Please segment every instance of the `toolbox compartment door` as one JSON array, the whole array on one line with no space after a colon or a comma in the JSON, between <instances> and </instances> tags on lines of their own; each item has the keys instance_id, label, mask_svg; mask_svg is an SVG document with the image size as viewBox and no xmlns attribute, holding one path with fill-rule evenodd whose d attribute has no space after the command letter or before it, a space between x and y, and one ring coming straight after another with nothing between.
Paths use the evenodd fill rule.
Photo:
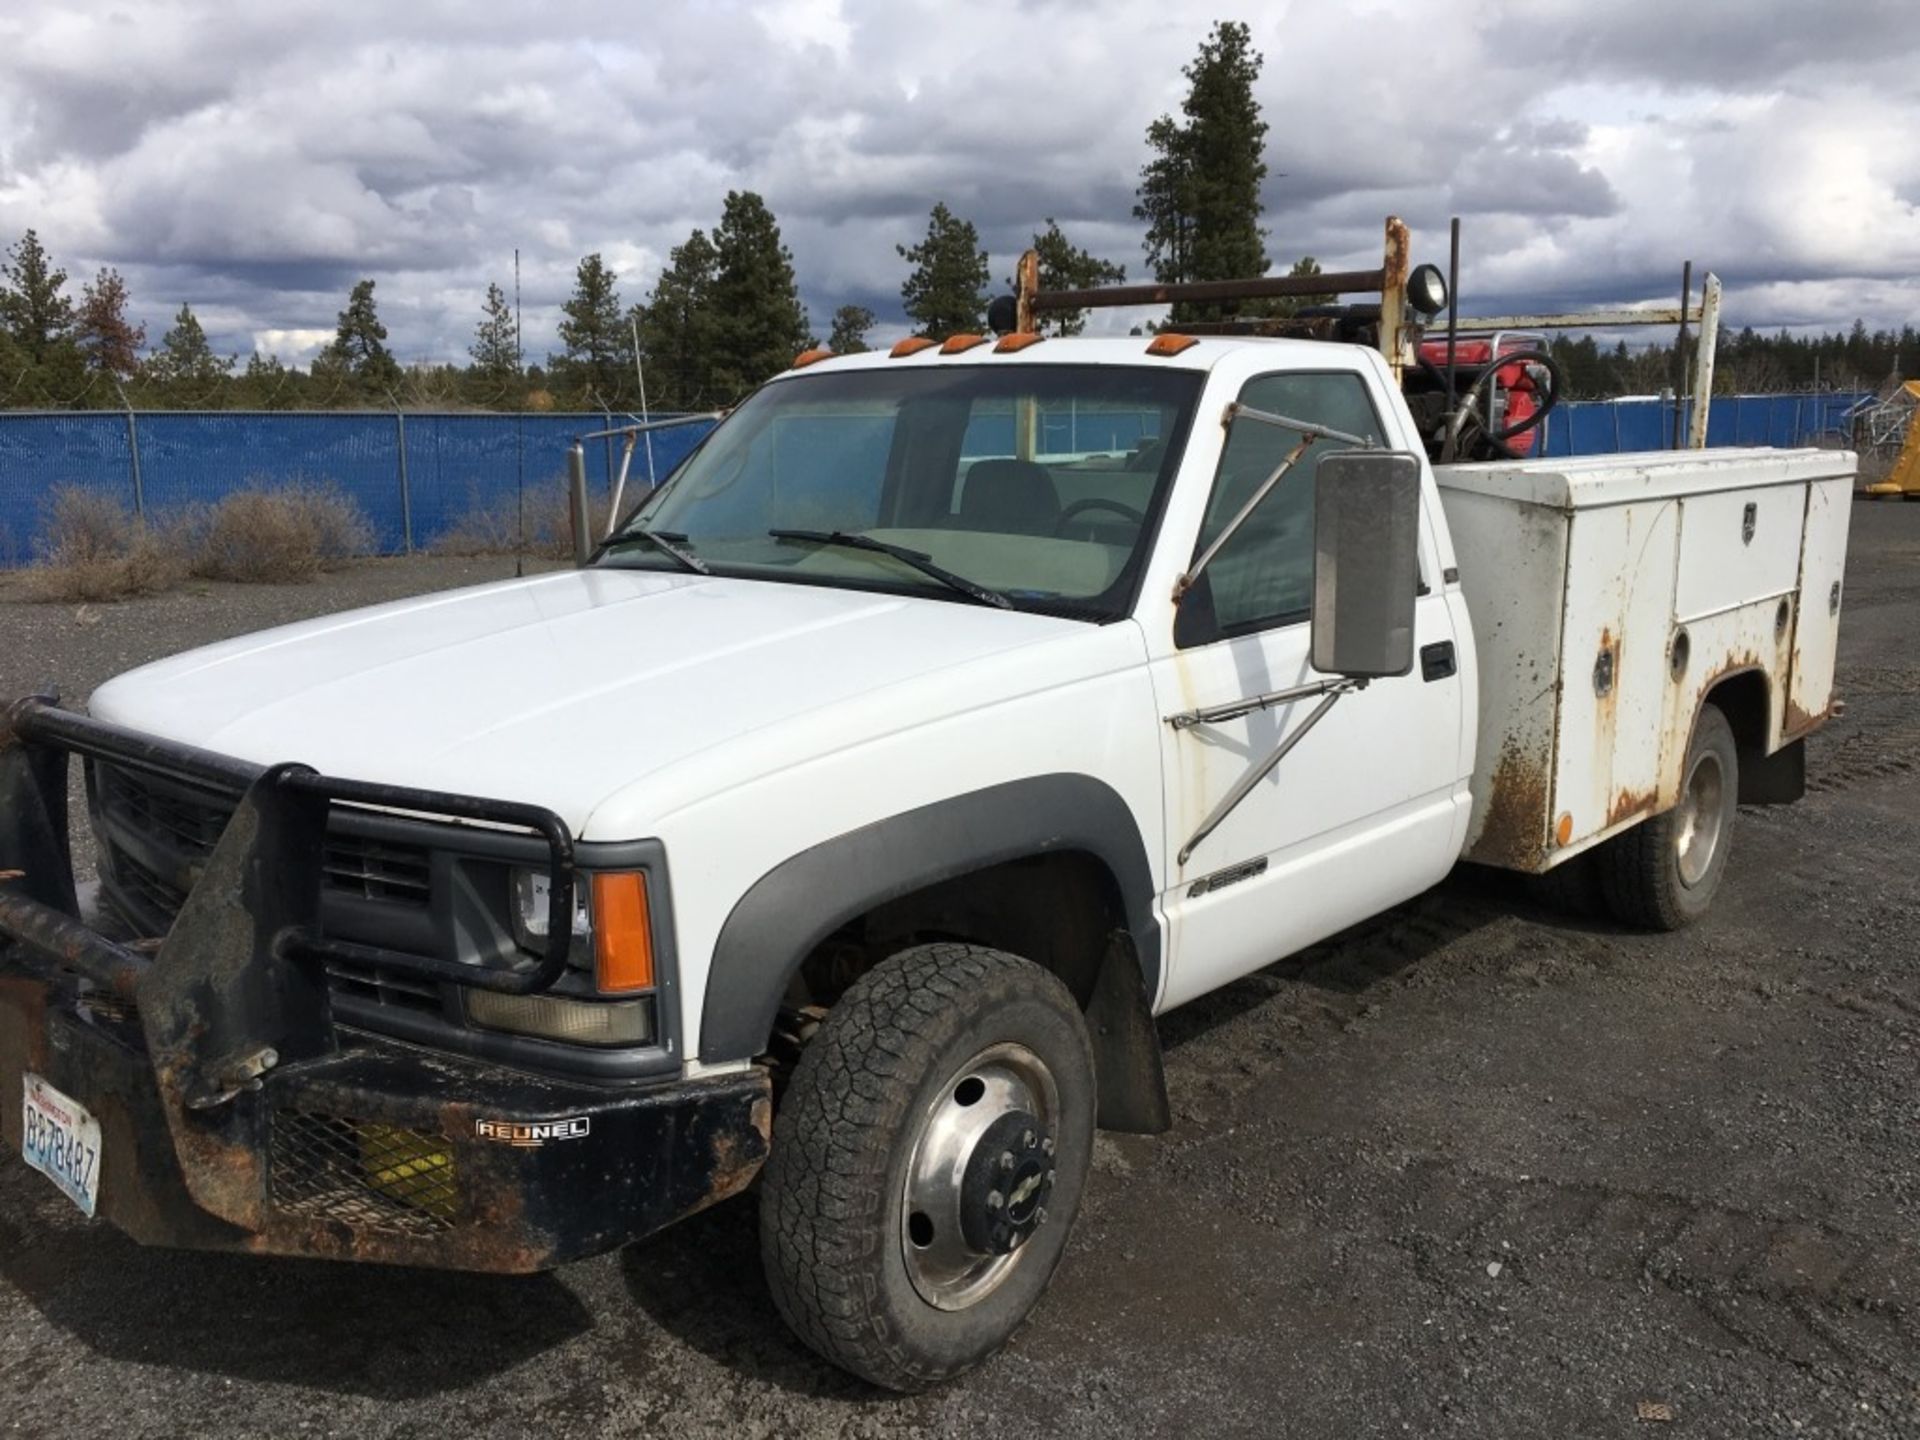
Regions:
<instances>
[{"instance_id":1,"label":"toolbox compartment door","mask_svg":"<svg viewBox=\"0 0 1920 1440\"><path fill-rule=\"evenodd\" d=\"M1775 485L1690 495L1681 500L1680 547L1675 586L1676 617L1684 622L1792 592L1798 582L1806 486Z\"/></svg>"},{"instance_id":2,"label":"toolbox compartment door","mask_svg":"<svg viewBox=\"0 0 1920 1440\"><path fill-rule=\"evenodd\" d=\"M1840 610L1852 500L1851 482L1841 478L1809 486L1801 558L1800 598L1796 613L1789 692L1783 728L1788 736L1801 734L1819 724L1832 707Z\"/></svg>"}]
</instances>

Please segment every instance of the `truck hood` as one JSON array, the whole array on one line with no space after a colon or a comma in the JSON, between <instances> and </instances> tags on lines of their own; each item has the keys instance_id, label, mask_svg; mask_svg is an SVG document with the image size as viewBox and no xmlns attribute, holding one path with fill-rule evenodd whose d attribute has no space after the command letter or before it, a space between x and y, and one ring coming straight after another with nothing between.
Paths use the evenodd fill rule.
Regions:
<instances>
[{"instance_id":1,"label":"truck hood","mask_svg":"<svg viewBox=\"0 0 1920 1440\"><path fill-rule=\"evenodd\" d=\"M532 802L552 808L584 835L594 806L614 792L752 733L779 730L784 744L749 746L760 765L797 763L853 741L849 714L894 691L894 703L880 706L890 730L1033 688L1034 673L1070 678L1052 666L1015 665L996 689L994 658L1040 645L1083 649L1100 626L979 606L816 586L607 569L561 572L362 609L230 640L132 670L97 689L88 708L99 718L263 764L295 760L336 775Z\"/></svg>"}]
</instances>

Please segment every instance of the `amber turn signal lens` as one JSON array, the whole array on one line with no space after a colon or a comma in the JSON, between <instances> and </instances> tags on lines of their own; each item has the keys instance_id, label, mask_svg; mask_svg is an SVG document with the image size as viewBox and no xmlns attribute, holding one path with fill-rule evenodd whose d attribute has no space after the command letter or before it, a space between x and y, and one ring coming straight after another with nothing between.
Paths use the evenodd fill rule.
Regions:
<instances>
[{"instance_id":1,"label":"amber turn signal lens","mask_svg":"<svg viewBox=\"0 0 1920 1440\"><path fill-rule=\"evenodd\" d=\"M1162 332L1153 339L1146 348L1146 354L1161 357L1177 355L1199 343L1196 337L1170 332Z\"/></svg>"},{"instance_id":2,"label":"amber turn signal lens","mask_svg":"<svg viewBox=\"0 0 1920 1440\"><path fill-rule=\"evenodd\" d=\"M595 873L592 878L592 906L597 988L601 993L622 993L651 988L654 983L648 904L644 874L637 872Z\"/></svg>"}]
</instances>

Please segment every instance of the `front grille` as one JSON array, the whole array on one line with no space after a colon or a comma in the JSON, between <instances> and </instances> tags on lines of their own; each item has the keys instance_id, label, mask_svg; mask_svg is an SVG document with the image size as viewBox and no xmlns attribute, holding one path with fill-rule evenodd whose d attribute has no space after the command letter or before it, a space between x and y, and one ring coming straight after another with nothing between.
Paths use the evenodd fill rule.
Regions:
<instances>
[{"instance_id":1,"label":"front grille","mask_svg":"<svg viewBox=\"0 0 1920 1440\"><path fill-rule=\"evenodd\" d=\"M121 845L111 844L110 868L114 879L132 898L145 916L158 917L168 926L184 903L185 895L181 890L137 859Z\"/></svg>"},{"instance_id":2,"label":"front grille","mask_svg":"<svg viewBox=\"0 0 1920 1440\"><path fill-rule=\"evenodd\" d=\"M389 970L335 960L328 962L326 969L330 986L336 994L353 997L382 1005L412 1010L437 1016L445 1013L439 985L433 981Z\"/></svg>"},{"instance_id":3,"label":"front grille","mask_svg":"<svg viewBox=\"0 0 1920 1440\"><path fill-rule=\"evenodd\" d=\"M363 1230L410 1236L432 1236L455 1228L461 1209L453 1144L447 1139L394 1126L298 1109L279 1109L273 1113L269 1171L273 1203L282 1212L325 1219Z\"/></svg>"},{"instance_id":4,"label":"front grille","mask_svg":"<svg viewBox=\"0 0 1920 1440\"><path fill-rule=\"evenodd\" d=\"M232 816L236 801L184 785L161 781L109 765L96 766L98 803L109 830L125 830L184 862L195 863L209 856ZM323 865L323 886L344 894L425 908L430 901L430 858L425 846L381 841L346 833L329 833ZM116 876L124 857L138 872L128 885L170 921L185 897L153 870L128 856L125 846L116 846Z\"/></svg>"},{"instance_id":5,"label":"front grille","mask_svg":"<svg viewBox=\"0 0 1920 1440\"><path fill-rule=\"evenodd\" d=\"M96 823L103 847L109 898L140 933L157 937L167 933L185 900L185 887L208 859L233 815L236 798L171 776L162 777L96 761L91 774ZM358 943L410 953L436 953L432 920L432 855L426 845L344 831L338 815L327 836L322 861L322 915L327 933ZM364 966L330 966L329 980L337 994L439 1016L445 1012L437 984Z\"/></svg>"},{"instance_id":6,"label":"front grille","mask_svg":"<svg viewBox=\"0 0 1920 1440\"><path fill-rule=\"evenodd\" d=\"M201 856L211 852L232 814L233 802L186 788L163 788L149 783L144 777L109 766L99 766L102 808L137 832L151 836L170 848Z\"/></svg>"},{"instance_id":7,"label":"front grille","mask_svg":"<svg viewBox=\"0 0 1920 1440\"><path fill-rule=\"evenodd\" d=\"M330 835L326 845L323 883L334 890L364 898L424 906L428 903L430 887L430 867L427 853L422 847L382 843L353 836Z\"/></svg>"}]
</instances>

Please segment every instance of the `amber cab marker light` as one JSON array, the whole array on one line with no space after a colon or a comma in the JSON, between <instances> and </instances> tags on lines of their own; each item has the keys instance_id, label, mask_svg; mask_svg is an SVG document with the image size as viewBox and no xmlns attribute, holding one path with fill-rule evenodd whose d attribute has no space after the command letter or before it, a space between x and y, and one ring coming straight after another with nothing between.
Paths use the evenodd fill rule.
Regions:
<instances>
[{"instance_id":1,"label":"amber cab marker light","mask_svg":"<svg viewBox=\"0 0 1920 1440\"><path fill-rule=\"evenodd\" d=\"M1156 335L1146 348L1146 354L1163 357L1177 355L1197 344L1199 340L1195 337L1168 332Z\"/></svg>"},{"instance_id":2,"label":"amber cab marker light","mask_svg":"<svg viewBox=\"0 0 1920 1440\"><path fill-rule=\"evenodd\" d=\"M821 347L806 350L799 354L793 362L791 368L796 369L804 368L825 359L832 358L835 352L829 348Z\"/></svg>"},{"instance_id":3,"label":"amber cab marker light","mask_svg":"<svg viewBox=\"0 0 1920 1440\"><path fill-rule=\"evenodd\" d=\"M654 983L648 904L644 875L639 872L595 873L592 878L592 907L597 989L602 993L615 994L650 989Z\"/></svg>"},{"instance_id":4,"label":"amber cab marker light","mask_svg":"<svg viewBox=\"0 0 1920 1440\"><path fill-rule=\"evenodd\" d=\"M946 355L961 353L987 342L988 337L978 334L960 333L949 336L941 346L941 354Z\"/></svg>"},{"instance_id":5,"label":"amber cab marker light","mask_svg":"<svg viewBox=\"0 0 1920 1440\"><path fill-rule=\"evenodd\" d=\"M1003 335L994 346L995 353L1015 353L1040 342L1046 337L1042 334L1031 332L1016 332Z\"/></svg>"},{"instance_id":6,"label":"amber cab marker light","mask_svg":"<svg viewBox=\"0 0 1920 1440\"><path fill-rule=\"evenodd\" d=\"M904 339L896 343L889 353L891 358L902 358L916 354L935 346L938 342L930 338L917 336Z\"/></svg>"}]
</instances>

